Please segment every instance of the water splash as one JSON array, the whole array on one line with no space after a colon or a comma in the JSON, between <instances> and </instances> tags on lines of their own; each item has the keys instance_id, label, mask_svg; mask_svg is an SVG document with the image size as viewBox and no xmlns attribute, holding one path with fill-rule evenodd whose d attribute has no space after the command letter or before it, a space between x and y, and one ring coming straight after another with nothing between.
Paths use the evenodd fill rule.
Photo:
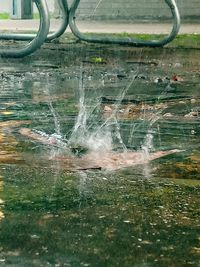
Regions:
<instances>
[{"instance_id":1,"label":"water splash","mask_svg":"<svg viewBox=\"0 0 200 267\"><path fill-rule=\"evenodd\" d=\"M137 73L132 73L126 86L122 88L116 97L116 100L112 106L111 112L105 117L102 113L102 100L103 94L101 88L94 88L88 91L85 87L84 79L85 74L81 65L80 72L79 84L77 88L78 101L79 111L77 116L69 138L68 140L63 137L64 135L61 131L61 127L59 119L59 115L54 108L49 92L45 92L49 95L49 100L48 104L55 126L55 132L49 136L42 132L36 132L31 138L47 144L53 145L59 149L52 149L52 158L56 157L60 152L73 157L74 153L79 156L81 151L81 157L83 158L84 154L91 156L89 157L84 157L84 160L91 159L93 160L93 166L95 158L99 162L98 166L103 166L100 161L104 158L104 163L109 162L109 157L111 157L111 165L115 165L117 161L121 160L121 165L126 166L128 161L127 156L131 151L127 149L126 142L129 144L134 137L134 132L137 127L143 123L135 124L134 120L130 125L131 134L125 142L122 134L123 132L121 121L120 121L118 116L122 103L125 98L137 75ZM153 143L154 133L151 128L160 117L161 109L156 109L148 120L147 132L141 144L139 151L133 151L134 158L132 154L130 160L131 163L136 160L135 155L141 157L140 162L149 162L151 159L151 153L154 148ZM30 136L32 134L24 132L24 135ZM140 111L145 112L145 108L143 106ZM102 87L101 82L99 86Z\"/></svg>"},{"instance_id":2,"label":"water splash","mask_svg":"<svg viewBox=\"0 0 200 267\"><path fill-rule=\"evenodd\" d=\"M153 133L149 131L145 137L144 141L141 147L142 148L144 160L148 160L149 159L150 151L152 151L153 147Z\"/></svg>"},{"instance_id":3,"label":"water splash","mask_svg":"<svg viewBox=\"0 0 200 267\"><path fill-rule=\"evenodd\" d=\"M100 150L107 149L105 150L111 149L111 144L112 142L109 128L107 124L99 126L98 123L100 120L96 114L100 108L101 102L100 98L94 97L86 97L86 92L83 80L84 79L83 72L81 71L78 90L79 102L79 112L74 126L70 137L68 141L68 146L79 146L84 147L89 150L96 150L94 151Z\"/></svg>"},{"instance_id":4,"label":"water splash","mask_svg":"<svg viewBox=\"0 0 200 267\"><path fill-rule=\"evenodd\" d=\"M99 0L94 9L91 15L90 16L90 17L94 17L95 14L98 8L102 2L104 0Z\"/></svg>"},{"instance_id":5,"label":"water splash","mask_svg":"<svg viewBox=\"0 0 200 267\"><path fill-rule=\"evenodd\" d=\"M59 117L53 106L52 101L48 101L50 102L48 103L51 113L53 116L55 128L55 134L57 137L61 137L62 136L61 132L61 128L60 123L58 117Z\"/></svg>"},{"instance_id":6,"label":"water splash","mask_svg":"<svg viewBox=\"0 0 200 267\"><path fill-rule=\"evenodd\" d=\"M79 111L74 127L72 131L71 136L68 141L68 146L77 146L84 147L91 152L99 152L106 151L104 152L112 151L116 147L123 151L127 151L126 145L124 144L123 139L121 135L119 122L117 119L117 113L121 104L121 103L135 79L136 75L133 76L127 86L123 88L117 97L116 96L117 100L109 117L105 119L101 116L101 96L97 98L98 97L86 97L86 92L84 84L84 75L81 70L79 85L78 89L79 101Z\"/></svg>"}]
</instances>

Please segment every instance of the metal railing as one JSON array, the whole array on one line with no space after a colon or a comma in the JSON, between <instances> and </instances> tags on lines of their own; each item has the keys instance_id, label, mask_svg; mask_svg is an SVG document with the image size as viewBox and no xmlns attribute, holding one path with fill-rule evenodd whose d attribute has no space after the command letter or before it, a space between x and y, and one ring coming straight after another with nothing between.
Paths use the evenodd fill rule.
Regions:
<instances>
[{"instance_id":1,"label":"metal railing","mask_svg":"<svg viewBox=\"0 0 200 267\"><path fill-rule=\"evenodd\" d=\"M141 46L156 47L163 46L172 41L177 35L179 31L180 27L180 16L178 8L176 4L175 0L165 0L166 3L170 9L172 14L173 20L173 26L171 31L169 35L160 40L151 40L149 41L131 38L124 38L104 37L92 35L91 36L81 33L78 28L76 24L76 18L75 14L80 2L80 0L74 0L71 6L69 17L69 25L74 35L81 40L88 42L107 44L120 44L124 45Z\"/></svg>"},{"instance_id":2,"label":"metal railing","mask_svg":"<svg viewBox=\"0 0 200 267\"><path fill-rule=\"evenodd\" d=\"M179 31L180 27L180 16L178 8L175 0L164 0L171 11L173 20L173 24L171 32L160 40L149 40L149 41L127 37L113 37L109 36L105 37L99 36L94 34L90 35L81 33L78 28L76 24L76 12L80 3L80 0L73 0L70 10L68 6L67 0L57 0L61 10L62 20L61 24L57 31L49 34L50 22L50 17L46 0L33 0L37 6L40 16L40 24L39 29L37 34L24 34L20 33L14 34L10 34L0 33L0 40L12 40L31 41L27 44L21 48L0 49L0 56L13 57L22 57L30 54L37 50L45 41L50 41L61 36L65 31L69 23L69 25L71 30L74 35L81 40L88 42L107 44L116 44L129 45L139 47L139 46L152 47L158 47L163 46L172 41L177 35Z\"/></svg>"},{"instance_id":3,"label":"metal railing","mask_svg":"<svg viewBox=\"0 0 200 267\"><path fill-rule=\"evenodd\" d=\"M50 41L54 39L59 38L65 31L68 25L69 19L69 13L68 4L66 0L57 0L58 2L59 7L61 11L61 16L62 20L60 26L57 31L50 33L49 32L46 38L46 41ZM0 40L13 40L24 41L28 41L33 39L37 36L34 34L25 34L19 33L15 34L11 33L12 34L1 33L0 36Z\"/></svg>"},{"instance_id":4,"label":"metal railing","mask_svg":"<svg viewBox=\"0 0 200 267\"><path fill-rule=\"evenodd\" d=\"M40 17L40 23L38 32L32 40L27 44L19 48L20 47L14 48L16 47L8 48L0 48L0 56L7 57L23 57L28 55L36 51L45 41L49 32L50 23L48 7L47 8L46 0L34 0L35 3L38 9ZM7 35L9 39L13 39L11 34Z\"/></svg>"}]
</instances>

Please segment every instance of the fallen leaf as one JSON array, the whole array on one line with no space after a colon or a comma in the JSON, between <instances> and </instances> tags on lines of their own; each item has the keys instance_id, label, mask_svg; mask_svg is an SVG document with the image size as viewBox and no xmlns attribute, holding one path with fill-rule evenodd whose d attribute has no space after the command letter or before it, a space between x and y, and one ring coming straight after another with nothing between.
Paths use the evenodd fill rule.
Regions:
<instances>
[{"instance_id":1,"label":"fallen leaf","mask_svg":"<svg viewBox=\"0 0 200 267\"><path fill-rule=\"evenodd\" d=\"M175 75L172 76L171 80L175 82L179 82L183 81L183 78L175 74Z\"/></svg>"}]
</instances>

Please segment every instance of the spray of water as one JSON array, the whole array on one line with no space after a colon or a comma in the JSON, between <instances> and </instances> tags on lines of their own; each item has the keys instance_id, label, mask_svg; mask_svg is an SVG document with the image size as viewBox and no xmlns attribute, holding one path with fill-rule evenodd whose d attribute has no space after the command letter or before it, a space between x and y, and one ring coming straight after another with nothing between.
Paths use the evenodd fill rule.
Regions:
<instances>
[{"instance_id":1,"label":"spray of water","mask_svg":"<svg viewBox=\"0 0 200 267\"><path fill-rule=\"evenodd\" d=\"M102 2L104 0L99 0L95 8L94 9L92 16L95 16L93 15L97 12L96 11Z\"/></svg>"},{"instance_id":2,"label":"spray of water","mask_svg":"<svg viewBox=\"0 0 200 267\"><path fill-rule=\"evenodd\" d=\"M59 135L61 138L61 130L60 123L58 117L58 115L55 110L52 104L52 101L49 101L48 106L49 104L49 108L51 112L51 113L53 116L55 128L55 136L56 134L59 138Z\"/></svg>"},{"instance_id":3,"label":"spray of water","mask_svg":"<svg viewBox=\"0 0 200 267\"><path fill-rule=\"evenodd\" d=\"M131 80L126 87L122 89L122 90L117 97L117 101L110 116L103 121L101 117L96 124L96 117L94 114L95 110L99 110L101 105L101 98L91 97L87 98L83 80L83 72L81 72L79 86L79 113L76 120L71 136L68 142L69 146L77 145L84 147L91 152L107 152L113 150L114 144L119 149L123 151L127 151L126 145L125 145L121 136L120 129L120 125L117 119L117 113L121 104L121 103L135 79L136 75L132 76Z\"/></svg>"},{"instance_id":4,"label":"spray of water","mask_svg":"<svg viewBox=\"0 0 200 267\"><path fill-rule=\"evenodd\" d=\"M95 110L96 111L100 109L101 102L100 98L95 97L91 98L92 97L86 98L86 92L83 80L84 79L82 69L80 75L80 80L78 89L79 101L79 112L74 126L70 137L68 141L68 146L80 146L85 148L91 151L104 150L108 150L112 149L112 141L109 126L108 124L102 125L102 127L96 126L98 125L97 121L100 121L95 114Z\"/></svg>"},{"instance_id":5,"label":"spray of water","mask_svg":"<svg viewBox=\"0 0 200 267\"><path fill-rule=\"evenodd\" d=\"M70 148L79 148L75 151L83 150L98 156L98 155L115 150L122 152L128 152L128 150L121 135L121 125L118 119L118 113L123 99L124 99L138 74L138 70L134 73L132 73L127 86L121 89L119 93L116 97L117 100L113 106L111 114L105 118L102 115L101 104L102 94L100 88L92 89L92 95L90 91L88 96L88 92L85 87L83 66L80 66L80 72L79 85L77 89L78 93L78 99L79 111L75 123L68 140L64 139L61 130L61 126L59 120L59 115L54 108L48 89L46 93L48 94L49 98L48 104L50 112L51 112L55 127L55 133L49 136L49 139L59 147L63 148L70 153ZM145 137L141 145L141 149L143 152L144 161L148 159L151 151L153 150L153 137L152 126L159 118L159 114L160 110L153 114L149 121L149 126ZM128 139L129 144L134 137L134 132L137 127L133 122L130 135ZM46 134L42 132L39 134L43 135Z\"/></svg>"},{"instance_id":6,"label":"spray of water","mask_svg":"<svg viewBox=\"0 0 200 267\"><path fill-rule=\"evenodd\" d=\"M41 137L41 142L44 142L45 139L45 143L50 145L51 148L50 157L53 158L58 154L63 151L66 153L70 154L70 151L66 141L62 134L61 129L59 114L57 112L54 107L51 99L51 95L48 87L44 87L43 93L48 97L48 102L47 102L49 109L50 112L52 116L54 124L54 133L50 134L48 134L44 131L40 130L34 130L33 133L35 136L36 140L38 135L39 136ZM49 84L49 81L46 83Z\"/></svg>"}]
</instances>

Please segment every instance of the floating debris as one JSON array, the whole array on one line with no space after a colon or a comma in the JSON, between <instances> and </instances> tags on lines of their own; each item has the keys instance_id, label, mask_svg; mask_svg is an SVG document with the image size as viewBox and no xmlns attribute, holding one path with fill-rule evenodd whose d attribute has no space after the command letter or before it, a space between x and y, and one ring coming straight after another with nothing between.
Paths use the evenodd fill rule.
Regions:
<instances>
[{"instance_id":1,"label":"floating debris","mask_svg":"<svg viewBox=\"0 0 200 267\"><path fill-rule=\"evenodd\" d=\"M50 160L53 160L54 163L58 162L62 163L59 166L69 170L78 170L97 169L116 170L142 164L146 164L150 161L172 154L177 153L182 151L175 149L174 150L162 151L153 152L146 155L145 151L141 150L141 151L116 152L112 151L108 152L102 151L104 152L89 152L81 157L76 157L71 155L67 156L60 156L56 155L55 157L51 157ZM24 136L44 144L50 145L54 145L51 140L48 136L41 135L38 133L33 132L29 129L24 128L20 129L20 133Z\"/></svg>"},{"instance_id":2,"label":"floating debris","mask_svg":"<svg viewBox=\"0 0 200 267\"><path fill-rule=\"evenodd\" d=\"M176 82L182 82L185 80L183 78L175 74L174 74L171 79L171 81Z\"/></svg>"},{"instance_id":3,"label":"floating debris","mask_svg":"<svg viewBox=\"0 0 200 267\"><path fill-rule=\"evenodd\" d=\"M198 111L192 111L184 116L185 118L189 118L198 117L199 114Z\"/></svg>"}]
</instances>

